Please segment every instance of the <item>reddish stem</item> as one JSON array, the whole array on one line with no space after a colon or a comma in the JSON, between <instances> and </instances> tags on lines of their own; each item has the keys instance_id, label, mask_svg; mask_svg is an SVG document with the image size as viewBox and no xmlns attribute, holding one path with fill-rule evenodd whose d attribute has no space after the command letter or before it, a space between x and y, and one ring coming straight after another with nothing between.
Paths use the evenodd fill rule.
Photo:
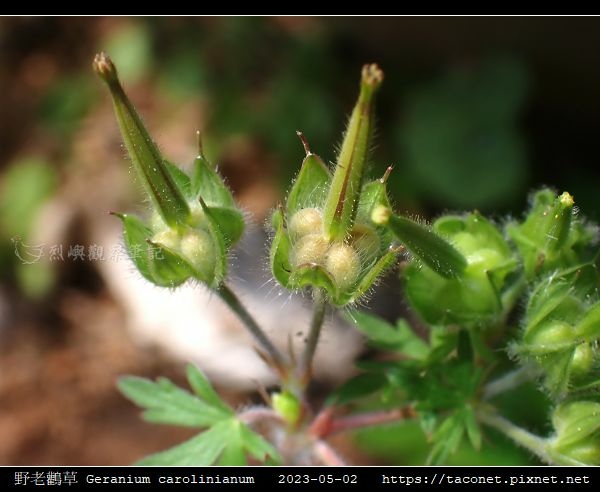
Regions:
<instances>
[{"instance_id":1,"label":"reddish stem","mask_svg":"<svg viewBox=\"0 0 600 492\"><path fill-rule=\"evenodd\" d=\"M310 428L310 432L314 437L322 438L330 436L337 433L369 426L378 425L414 418L416 414L415 410L411 407L403 407L405 408L395 409L390 411L372 412L336 418L333 417L333 410L330 408L323 410L315 419Z\"/></svg>"}]
</instances>

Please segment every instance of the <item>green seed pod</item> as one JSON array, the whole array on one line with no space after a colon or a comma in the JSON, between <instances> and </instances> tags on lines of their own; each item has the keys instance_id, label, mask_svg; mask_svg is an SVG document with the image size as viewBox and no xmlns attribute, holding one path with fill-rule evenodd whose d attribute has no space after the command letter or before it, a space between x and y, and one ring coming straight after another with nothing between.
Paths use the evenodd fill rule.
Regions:
<instances>
[{"instance_id":1,"label":"green seed pod","mask_svg":"<svg viewBox=\"0 0 600 492\"><path fill-rule=\"evenodd\" d=\"M591 263L549 275L537 282L530 296L523 320L522 338L512 346L512 352L527 363L535 363L542 371L544 384L554 398L561 399L569 392L585 387L594 378L595 368L600 361L597 344L600 339L600 298L597 287L600 280L596 269Z\"/></svg>"},{"instance_id":2,"label":"green seed pod","mask_svg":"<svg viewBox=\"0 0 600 492\"><path fill-rule=\"evenodd\" d=\"M163 159L134 108L125 93L119 81L116 68L108 56L101 52L94 58L94 69L102 79L106 82L113 100L114 109L124 142L136 171L156 209L168 225L175 227L186 222L190 213L189 208L180 190L177 186Z\"/></svg>"},{"instance_id":3,"label":"green seed pod","mask_svg":"<svg viewBox=\"0 0 600 492\"><path fill-rule=\"evenodd\" d=\"M510 249L496 228L478 213L461 216L443 216L435 222L431 230L394 216L390 217L390 223L400 226L392 229L414 253L415 257L404 271L406 293L412 305L426 322L436 325L457 323L472 326L480 326L494 321L503 311L503 293L508 288L507 277L517 266Z\"/></svg>"},{"instance_id":4,"label":"green seed pod","mask_svg":"<svg viewBox=\"0 0 600 492\"><path fill-rule=\"evenodd\" d=\"M112 97L116 116L124 142L136 171L153 206L153 211L148 225L133 216L116 214L123 221L125 244L132 260L142 275L158 286L175 287L190 278L196 279L212 287L217 287L226 275L228 248L237 242L243 233L244 225L243 216L235 206L232 195L214 169L205 158L199 144L199 154L195 160L192 177L162 157L120 84L115 66L106 54L98 54L94 61L94 69L106 83Z\"/></svg>"},{"instance_id":5,"label":"green seed pod","mask_svg":"<svg viewBox=\"0 0 600 492\"><path fill-rule=\"evenodd\" d=\"M302 166L290 190L285 204L273 213L271 223L275 231L270 254L271 267L275 279L285 287L292 290L310 287L325 290L332 305L342 306L355 301L368 292L381 274L393 265L399 251L391 248L393 237L384 224L374 224L370 218L375 207L390 207L385 187L391 167L381 179L363 185L363 174L372 122L372 98L382 79L382 72L372 64L363 69L359 99L350 119L333 178L319 157L312 153L303 135L299 132L306 154Z\"/></svg>"},{"instance_id":6,"label":"green seed pod","mask_svg":"<svg viewBox=\"0 0 600 492\"><path fill-rule=\"evenodd\" d=\"M595 362L597 357L596 351L591 343L585 342L575 348L571 362L571 376L575 379L579 379L588 375L593 368Z\"/></svg>"},{"instance_id":7,"label":"green seed pod","mask_svg":"<svg viewBox=\"0 0 600 492\"><path fill-rule=\"evenodd\" d=\"M522 223L512 222L507 225L506 229L508 234L516 245L522 258L526 275L530 279L537 275L561 268L566 268L589 260L594 252L589 249L596 240L597 232L593 227L587 224L575 215L574 200L570 194L565 192L558 196L552 191L548 189L542 189L533 195L532 204L527 215Z\"/></svg>"},{"instance_id":8,"label":"green seed pod","mask_svg":"<svg viewBox=\"0 0 600 492\"><path fill-rule=\"evenodd\" d=\"M337 165L325 205L323 214L324 230L327 237L333 240L345 240L352 226L357 212L363 181L364 170L370 143L373 124L373 102L375 93L383 81L383 73L375 64L363 66L358 102L351 115L338 158Z\"/></svg>"},{"instance_id":9,"label":"green seed pod","mask_svg":"<svg viewBox=\"0 0 600 492\"><path fill-rule=\"evenodd\" d=\"M549 452L554 461L558 464L571 465L586 465L595 466L600 465L600 403L593 401L574 401L559 405L554 411L552 419L556 434L549 447Z\"/></svg>"}]
</instances>

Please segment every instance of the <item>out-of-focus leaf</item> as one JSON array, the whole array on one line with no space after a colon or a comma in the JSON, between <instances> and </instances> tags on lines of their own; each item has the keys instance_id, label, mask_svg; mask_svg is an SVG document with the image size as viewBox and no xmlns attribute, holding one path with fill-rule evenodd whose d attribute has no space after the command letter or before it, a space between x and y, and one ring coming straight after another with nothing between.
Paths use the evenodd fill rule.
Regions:
<instances>
[{"instance_id":1,"label":"out-of-focus leaf","mask_svg":"<svg viewBox=\"0 0 600 492\"><path fill-rule=\"evenodd\" d=\"M389 381L384 373L365 373L354 377L344 383L330 394L327 400L328 405L345 405L353 401L370 395L385 387Z\"/></svg>"},{"instance_id":2,"label":"out-of-focus leaf","mask_svg":"<svg viewBox=\"0 0 600 492\"><path fill-rule=\"evenodd\" d=\"M525 95L527 86L527 74L523 66L514 59L491 59L477 66L452 71L438 81L410 96L400 140L406 154L405 171L421 192L431 199L447 207L491 207L509 203L523 188L527 172L525 149L516 125L518 113Z\"/></svg>"},{"instance_id":3,"label":"out-of-focus leaf","mask_svg":"<svg viewBox=\"0 0 600 492\"><path fill-rule=\"evenodd\" d=\"M103 49L110 54L115 63L120 67L119 73L122 81L130 83L134 83L140 79L148 70L152 61L151 38L151 34L142 23L127 24L110 34L109 38L104 41L103 45Z\"/></svg>"},{"instance_id":4,"label":"out-of-focus leaf","mask_svg":"<svg viewBox=\"0 0 600 492\"><path fill-rule=\"evenodd\" d=\"M139 377L128 376L120 379L118 385L122 393L134 402L145 409L144 418L150 422L196 427L207 427L215 424L224 419L231 417L232 412L209 404L178 387L167 379L162 378L155 382Z\"/></svg>"},{"instance_id":5,"label":"out-of-focus leaf","mask_svg":"<svg viewBox=\"0 0 600 492\"><path fill-rule=\"evenodd\" d=\"M197 396L193 395L177 386L168 379L160 378L155 382L142 378L130 376L124 377L119 380L118 386L122 393L134 402L145 409L144 418L151 422L206 428L208 429L180 445L144 458L137 464L144 465L179 466L242 465L247 464L246 453L261 462L280 462L281 458L275 449L266 441L237 419L233 411L217 394L201 371L190 364L187 369L188 381Z\"/></svg>"},{"instance_id":6,"label":"out-of-focus leaf","mask_svg":"<svg viewBox=\"0 0 600 492\"><path fill-rule=\"evenodd\" d=\"M368 313L359 311L352 314L352 318L355 320L357 329L367 337L370 343L378 347L394 350L402 353L412 358L419 359L425 358L429 352L429 348L427 344L413 332L405 320L399 320L396 326L391 325L384 320Z\"/></svg>"},{"instance_id":7,"label":"out-of-focus leaf","mask_svg":"<svg viewBox=\"0 0 600 492\"><path fill-rule=\"evenodd\" d=\"M30 157L14 162L5 173L0 188L0 221L2 233L8 238L18 235L25 239L29 235L30 229L40 208L56 189L57 177L54 169L46 161L34 157Z\"/></svg>"}]
</instances>

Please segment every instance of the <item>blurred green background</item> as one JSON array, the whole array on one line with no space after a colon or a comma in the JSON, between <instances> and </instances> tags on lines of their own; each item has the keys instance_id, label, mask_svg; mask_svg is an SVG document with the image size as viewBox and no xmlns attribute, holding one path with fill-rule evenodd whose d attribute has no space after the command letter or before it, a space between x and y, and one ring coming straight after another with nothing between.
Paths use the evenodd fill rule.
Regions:
<instances>
[{"instance_id":1,"label":"blurred green background","mask_svg":"<svg viewBox=\"0 0 600 492\"><path fill-rule=\"evenodd\" d=\"M110 339L108 354L128 349L128 365L107 366L92 348L99 341L79 327L107 310L119 320L119 300L111 296L93 262L48 261L24 263L14 254L17 245L90 243L102 236L105 211L135 209L137 188L130 179L106 92L91 70L92 55L101 49L109 53L118 65L123 82L165 154L185 167L194 158L195 130L203 130L207 155L217 160L230 185L259 224L284 194L304 155L294 131L302 130L314 151L331 163L357 92L360 67L367 62L378 62L387 76L377 104L378 122L370 173L378 177L389 164L395 166L389 185L398 210L431 218L442 212L476 208L498 219L523 211L529 190L543 184L571 192L584 214L599 220L597 145L600 109L599 18L426 17L370 18L259 17L244 18L0 18L0 373L0 400L13 402L0 411L0 435L12 434L0 446L0 464L35 463L108 464L125 463L138 456L145 442L115 454L115 434L104 443L87 425L92 422L105 433L126 426L145 431L113 391L114 374L125 370L168 371L169 362L153 363L132 349L114 348ZM113 402L74 416L77 426L56 424L66 405L64 396L75 384L69 367L80 367L82 345L100 382L92 389L82 375L80 393L70 397L76 406L83 395L109 394ZM409 463L419 453L405 454L421 438L402 428L398 434L411 437L403 444L393 439L384 453ZM362 433L358 441L369 463L383 438ZM482 459L500 464L528 459L512 449ZM82 296L90 303L88 314L70 312L64 304ZM41 399L50 406L33 411Z\"/></svg>"}]
</instances>

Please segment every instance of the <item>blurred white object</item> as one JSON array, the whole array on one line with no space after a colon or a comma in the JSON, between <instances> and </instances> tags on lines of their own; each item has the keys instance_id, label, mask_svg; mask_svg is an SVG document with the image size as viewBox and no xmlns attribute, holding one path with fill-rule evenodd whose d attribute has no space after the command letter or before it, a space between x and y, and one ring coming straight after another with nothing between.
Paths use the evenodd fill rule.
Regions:
<instances>
[{"instance_id":1,"label":"blurred white object","mask_svg":"<svg viewBox=\"0 0 600 492\"><path fill-rule=\"evenodd\" d=\"M195 362L218 384L247 389L255 389L258 381L265 386L276 382L275 375L255 352L253 339L220 299L203 286L188 283L173 290L156 287L141 276L130 260L97 262L108 287L126 310L129 328L141 342L155 344L182 360ZM287 351L290 339L297 355L301 352L311 318L310 303L302 302L301 298L282 291L271 283L264 285L264 278L253 278L243 281L235 281L237 271L233 273L232 288L265 331L282 351ZM315 358L315 377L320 380L339 381L353 371L353 363L361 348L361 339L357 332L331 315L326 322ZM266 254L262 233L250 232L242 247L241 257L232 261L247 272L254 272L256 277L265 277L263 262ZM122 242L120 227L111 227L109 232L104 230L103 241Z\"/></svg>"}]
</instances>

